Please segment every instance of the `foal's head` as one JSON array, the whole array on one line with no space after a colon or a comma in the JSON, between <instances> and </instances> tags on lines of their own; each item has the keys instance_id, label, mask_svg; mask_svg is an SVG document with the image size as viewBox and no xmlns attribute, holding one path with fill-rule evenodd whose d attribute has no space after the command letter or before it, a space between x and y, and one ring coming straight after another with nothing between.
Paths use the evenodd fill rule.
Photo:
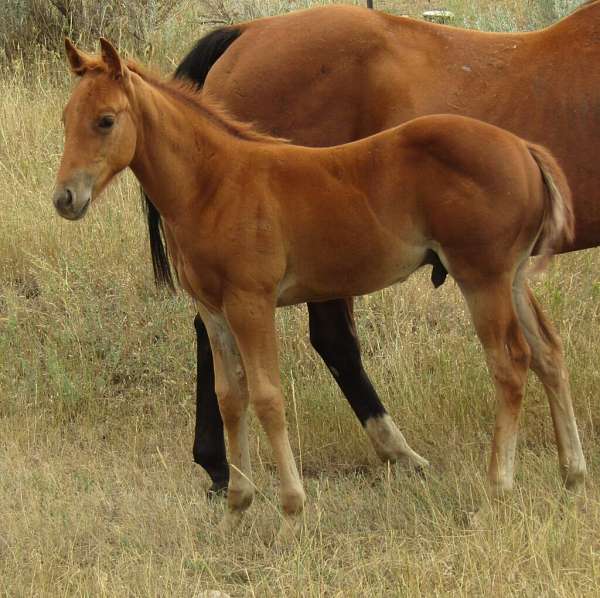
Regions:
<instances>
[{"instance_id":1,"label":"foal's head","mask_svg":"<svg viewBox=\"0 0 600 598\"><path fill-rule=\"evenodd\" d=\"M102 192L113 176L128 166L134 157L136 145L136 126L130 102L131 94L131 74L114 48L108 41L101 39L101 57L91 56L78 50L69 40L65 41L67 54L72 72L80 78L63 113L65 132L64 152L58 174L53 200L58 213L65 218L75 220L84 216L91 202Z\"/></svg>"}]
</instances>

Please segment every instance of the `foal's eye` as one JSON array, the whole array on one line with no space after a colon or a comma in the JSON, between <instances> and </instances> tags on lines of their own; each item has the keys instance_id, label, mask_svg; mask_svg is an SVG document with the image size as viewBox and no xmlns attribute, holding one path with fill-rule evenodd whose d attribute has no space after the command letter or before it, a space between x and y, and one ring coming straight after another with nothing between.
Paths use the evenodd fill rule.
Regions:
<instances>
[{"instance_id":1,"label":"foal's eye","mask_svg":"<svg viewBox=\"0 0 600 598\"><path fill-rule=\"evenodd\" d=\"M114 122L114 117L110 115L106 115L99 118L97 125L101 130L106 131L107 131L113 126Z\"/></svg>"}]
</instances>

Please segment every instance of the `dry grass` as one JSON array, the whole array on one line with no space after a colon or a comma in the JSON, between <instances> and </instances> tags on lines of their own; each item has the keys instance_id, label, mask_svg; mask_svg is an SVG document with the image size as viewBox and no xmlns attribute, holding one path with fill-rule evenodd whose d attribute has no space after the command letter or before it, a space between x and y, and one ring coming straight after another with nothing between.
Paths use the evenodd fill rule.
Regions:
<instances>
[{"instance_id":1,"label":"dry grass","mask_svg":"<svg viewBox=\"0 0 600 598\"><path fill-rule=\"evenodd\" d=\"M282 358L291 434L307 487L306 535L287 549L270 544L277 516L273 466L264 438L254 425L252 448L258 496L239 533L229 539L215 530L224 505L204 500L207 479L192 462L194 356L191 305L183 295L174 300L155 291L151 280L137 186L125 175L83 223L72 224L55 217L49 196L61 147L60 111L70 86L62 65L40 57L29 74L15 68L0 75L0 596L199 596L203 589L220 589L234 596L511 596L596 596L600 594L600 495L596 481L598 412L596 394L600 378L596 345L600 284L597 250L561 257L534 286L559 327L566 346L578 419L591 473L586 497L575 502L560 488L551 422L539 384L531 380L523 419L516 493L496 510L485 529L470 528L468 514L481 503L494 407L482 354L453 282L434 292L424 271L402 286L361 299L356 307L366 366L388 407L415 448L433 463L425 480L380 465L329 376L308 345L303 307L280 311ZM200 33L189 26L177 47L185 46ZM180 55L172 48L165 62Z\"/></svg>"}]
</instances>

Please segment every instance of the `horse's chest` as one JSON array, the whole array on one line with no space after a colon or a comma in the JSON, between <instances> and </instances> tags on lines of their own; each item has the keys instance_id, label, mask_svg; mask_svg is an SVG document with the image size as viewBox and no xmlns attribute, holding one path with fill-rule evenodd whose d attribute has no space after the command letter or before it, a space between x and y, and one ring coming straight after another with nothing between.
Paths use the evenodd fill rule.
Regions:
<instances>
[{"instance_id":1,"label":"horse's chest","mask_svg":"<svg viewBox=\"0 0 600 598\"><path fill-rule=\"evenodd\" d=\"M216 309L220 306L222 301L223 275L218 252L214 248L204 249L197 244L186 243L185 239L181 237L177 239L177 251L172 254L174 264L180 284L187 293L195 299L212 308Z\"/></svg>"}]
</instances>

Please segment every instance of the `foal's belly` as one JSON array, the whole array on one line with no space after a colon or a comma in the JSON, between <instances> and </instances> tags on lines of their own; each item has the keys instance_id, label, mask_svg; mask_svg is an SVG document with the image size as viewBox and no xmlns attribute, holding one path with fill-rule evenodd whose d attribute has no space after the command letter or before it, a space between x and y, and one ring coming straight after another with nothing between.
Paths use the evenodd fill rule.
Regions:
<instances>
[{"instance_id":1,"label":"foal's belly","mask_svg":"<svg viewBox=\"0 0 600 598\"><path fill-rule=\"evenodd\" d=\"M384 254L370 255L352 254L344 256L322 256L321 260L308 264L291 265L278 286L278 305L283 306L306 302L316 302L334 299L368 294L405 280L424 263L427 247L408 246L403 244L391 251Z\"/></svg>"}]
</instances>

